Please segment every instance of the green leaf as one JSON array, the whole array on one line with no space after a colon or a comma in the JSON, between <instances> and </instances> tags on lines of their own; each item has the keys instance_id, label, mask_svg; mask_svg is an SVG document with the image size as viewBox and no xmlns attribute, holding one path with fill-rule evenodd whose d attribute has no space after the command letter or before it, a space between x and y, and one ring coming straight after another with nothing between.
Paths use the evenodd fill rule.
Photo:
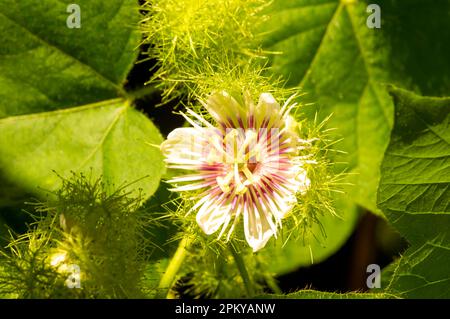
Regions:
<instances>
[{"instance_id":1,"label":"green leaf","mask_svg":"<svg viewBox=\"0 0 450 319\"><path fill-rule=\"evenodd\" d=\"M441 234L447 234L450 226L450 146L450 98L437 98L421 97L405 90L390 87L395 103L395 123L390 142L381 167L382 177L379 188L378 204L390 221L412 244L425 242Z\"/></svg>"},{"instance_id":2,"label":"green leaf","mask_svg":"<svg viewBox=\"0 0 450 319\"><path fill-rule=\"evenodd\" d=\"M61 180L52 170L66 177L71 171L91 173L91 168L94 176L102 175L105 182L118 187L127 182L140 181L130 186L131 189L141 187L145 196L149 196L156 190L164 170L162 155L157 147L162 138L155 126L142 114L127 105L125 101L118 99L81 107L21 116L11 117L0 120L0 176L12 183L20 181L21 188L32 193L38 192L37 187L47 190L54 190L60 186Z\"/></svg>"},{"instance_id":3,"label":"green leaf","mask_svg":"<svg viewBox=\"0 0 450 319\"><path fill-rule=\"evenodd\" d=\"M390 52L387 69L390 70L391 82L424 95L433 96L444 96L449 94L450 80L449 72L450 66L450 59L447 58L450 51L450 41L444 40L450 38L450 21L449 17L450 7L450 2L446 0L437 0L432 2L420 0L399 1L395 0L379 0L375 2L381 6L382 26L381 31L386 41L386 45L390 48Z\"/></svg>"},{"instance_id":4,"label":"green leaf","mask_svg":"<svg viewBox=\"0 0 450 319\"><path fill-rule=\"evenodd\" d=\"M365 10L372 1L340 0L275 0L269 12L271 18L265 25L264 31L270 31L264 40L265 48L283 53L273 57L271 65L273 70L287 78L289 85L301 87L305 93L304 102L314 104L305 108L305 112L313 116L317 110L324 117L334 113L330 124L344 140L335 147L348 153L344 156L336 157L336 161L346 162L354 174L349 181L355 185L348 189L349 197L373 212L378 212L376 205L376 192L379 179L379 166L386 148L393 120L393 105L382 83L397 83L420 92L438 95L448 92L450 81L448 74L450 41L441 41L450 37L450 20L448 16L450 1L435 1L431 4L422 0L397 1L393 0L382 0L375 2L381 7L381 29L369 29L365 23L370 14Z\"/></svg>"},{"instance_id":5,"label":"green leaf","mask_svg":"<svg viewBox=\"0 0 450 319\"><path fill-rule=\"evenodd\" d=\"M137 55L136 48L139 42L139 35L136 31L136 26L139 20L137 1L120 0L116 1L80 0L76 2L81 8L81 28L69 29L65 23L70 14L66 10L71 1L49 0L44 1L22 0L1 0L0 5L0 34L2 34L2 44L0 48L0 117L46 111L76 106L113 98L124 93L122 84Z\"/></svg>"},{"instance_id":6,"label":"green leaf","mask_svg":"<svg viewBox=\"0 0 450 319\"><path fill-rule=\"evenodd\" d=\"M384 287L384 291L390 293L406 298L450 298L450 273L448 267L450 263L450 245L444 244L440 238L427 242L418 248L412 248L387 271L382 271L382 277L391 275L388 285Z\"/></svg>"},{"instance_id":7,"label":"green leaf","mask_svg":"<svg viewBox=\"0 0 450 319\"><path fill-rule=\"evenodd\" d=\"M343 140L336 145L336 149L346 151L344 155L336 156L333 161L344 162L352 174L348 180L353 186L347 189L349 201L353 201L375 213L383 214L377 207L377 189L380 176L379 168L388 144L394 116L393 103L383 83L399 83L414 90L440 95L448 91L449 83L447 53L450 49L450 42L442 41L450 33L450 21L448 17L450 6L449 1L436 1L432 4L421 0L402 1L390 0L380 0L382 29L369 29L366 25L367 14L366 9L370 1L336 0L275 0L268 12L271 17L263 28L268 32L264 40L264 48L282 53L271 58L272 70L288 79L289 86L299 86L304 90L305 115L313 117L317 111L322 118L334 113L328 127L333 127ZM277 252L274 264L293 268L290 261L295 259L297 251L286 249L284 258L279 258ZM302 260L310 260L307 250L299 246L298 250ZM330 242L334 244L333 227L328 226ZM345 231L351 232L350 228L340 233L346 239ZM423 233L418 229L417 236Z\"/></svg>"},{"instance_id":8,"label":"green leaf","mask_svg":"<svg viewBox=\"0 0 450 319\"><path fill-rule=\"evenodd\" d=\"M310 290L304 289L306 290L300 290L296 292L283 295L267 295L259 296L259 298L270 299L387 299L398 298L396 295L388 293L364 293L356 292L342 293L326 292L320 291Z\"/></svg>"},{"instance_id":9,"label":"green leaf","mask_svg":"<svg viewBox=\"0 0 450 319\"><path fill-rule=\"evenodd\" d=\"M339 218L331 214L327 214L320 218L321 224L325 232L325 238L323 235L319 225L314 225L310 232L316 237L308 236L307 241L303 241L301 237L297 240L291 239L284 245L286 238L279 237L274 244L269 243L266 247L260 254L266 258L263 259L267 262L268 271L279 275L288 273L294 271L300 267L307 267L314 263L319 263L335 253L343 245L350 235L358 219L359 213L357 207L349 202L342 199L336 203L337 210L341 214Z\"/></svg>"},{"instance_id":10,"label":"green leaf","mask_svg":"<svg viewBox=\"0 0 450 319\"><path fill-rule=\"evenodd\" d=\"M389 220L412 245L405 255L383 274L391 277L386 290L405 297L416 298L450 298L450 274L448 267L450 260L450 190L450 98L421 97L411 92L391 86L390 91L394 99L395 107L395 120L390 142L381 167L381 177L378 195L378 204Z\"/></svg>"},{"instance_id":11,"label":"green leaf","mask_svg":"<svg viewBox=\"0 0 450 319\"><path fill-rule=\"evenodd\" d=\"M137 55L137 48L140 40L137 25L140 18L137 1L120 1L84 0L76 1L80 8L81 28L69 29L65 23L71 12L66 11L70 2L56 0L40 1L21 1L5 0L0 3L0 31L4 36L0 51L0 197L2 205L10 205L23 198L24 194L44 195L44 190L54 190L59 187L60 180L54 172L66 177L71 171L91 173L96 176L103 175L103 180L113 188L140 180L129 186L128 190L142 188L144 199L154 193L165 170L162 156L157 146L162 140L161 134L148 118L130 106L130 100L122 85Z\"/></svg>"},{"instance_id":12,"label":"green leaf","mask_svg":"<svg viewBox=\"0 0 450 319\"><path fill-rule=\"evenodd\" d=\"M283 53L274 57L271 62L272 69L287 78L290 86L300 86L306 94L303 98L305 104L313 103L304 107L305 114L313 118L317 111L322 118L334 113L329 123L329 127L338 128L338 138L344 138L335 148L345 151L345 155L336 156L331 160L345 164L335 166L339 172L344 167L351 173L346 181L354 185L346 189L346 200L342 199L337 211L343 216L343 221L329 216L321 219L328 238L322 243L313 240L310 247L297 243L291 243L284 249L277 249L272 262L274 271L282 273L290 271L298 267L311 264L311 252L314 262L320 262L338 250L350 235L356 223L357 211L355 204L359 204L374 212L379 212L376 206L376 190L379 178L378 170L387 142L392 122L392 101L380 83L387 78L383 62L386 54L376 30L366 28L366 6L362 3L327 0L319 1L304 0L284 1L274 1L270 11L271 18L265 25L265 29L271 31L264 40L265 48Z\"/></svg>"},{"instance_id":13,"label":"green leaf","mask_svg":"<svg viewBox=\"0 0 450 319\"><path fill-rule=\"evenodd\" d=\"M392 104L388 95L380 83L388 79L384 66L387 54L378 30L366 28L366 3L358 1L344 1L332 0L314 1L308 0L280 1L274 3L270 21L265 28L272 31L265 40L266 48L284 53L274 57L272 61L273 70L289 79L288 83L293 86L299 85L306 94L303 98L305 103L313 103L313 105L305 107L305 113L314 116L317 111L324 117L334 113L328 127L336 128L343 141L335 147L348 153L333 159L338 162L344 162L349 171L356 174L350 175L349 182L356 184L348 189L348 197L376 213L376 190L379 178L378 168L387 143L392 122Z\"/></svg>"}]
</instances>

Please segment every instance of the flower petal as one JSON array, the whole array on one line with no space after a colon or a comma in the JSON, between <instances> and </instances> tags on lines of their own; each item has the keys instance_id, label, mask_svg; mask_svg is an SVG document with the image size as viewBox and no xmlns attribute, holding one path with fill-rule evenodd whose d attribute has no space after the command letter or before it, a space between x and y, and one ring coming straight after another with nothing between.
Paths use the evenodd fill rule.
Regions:
<instances>
[{"instance_id":1,"label":"flower petal","mask_svg":"<svg viewBox=\"0 0 450 319\"><path fill-rule=\"evenodd\" d=\"M190 165L199 165L205 162L205 155L204 153L208 151L207 142L207 137L211 136L212 130L208 128L198 128L187 127L183 128L178 128L169 133L167 139L162 143L160 147L163 154L166 158L166 162L173 164Z\"/></svg>"},{"instance_id":2,"label":"flower petal","mask_svg":"<svg viewBox=\"0 0 450 319\"><path fill-rule=\"evenodd\" d=\"M217 123L221 123L226 125L229 127L240 127L240 121L246 120L247 111L236 101L236 99L224 91L212 94L204 105L207 110L213 117Z\"/></svg>"},{"instance_id":3,"label":"flower petal","mask_svg":"<svg viewBox=\"0 0 450 319\"><path fill-rule=\"evenodd\" d=\"M215 233L226 221L230 214L230 210L231 208L229 204L223 206L217 203L221 200L216 196L210 196L210 198L204 202L204 203L200 208L196 216L196 220L201 229L208 235Z\"/></svg>"},{"instance_id":4,"label":"flower petal","mask_svg":"<svg viewBox=\"0 0 450 319\"><path fill-rule=\"evenodd\" d=\"M257 208L253 204L249 198L244 204L244 229L246 240L253 250L255 252L259 250L265 246L267 242L274 234L272 229L265 216L264 212L259 212Z\"/></svg>"},{"instance_id":5,"label":"flower petal","mask_svg":"<svg viewBox=\"0 0 450 319\"><path fill-rule=\"evenodd\" d=\"M283 119L283 115L282 117L280 106L275 99L270 93L261 93L258 103L254 111L254 114L256 122L256 127L266 127L270 128L271 127L280 128L284 126Z\"/></svg>"}]
</instances>

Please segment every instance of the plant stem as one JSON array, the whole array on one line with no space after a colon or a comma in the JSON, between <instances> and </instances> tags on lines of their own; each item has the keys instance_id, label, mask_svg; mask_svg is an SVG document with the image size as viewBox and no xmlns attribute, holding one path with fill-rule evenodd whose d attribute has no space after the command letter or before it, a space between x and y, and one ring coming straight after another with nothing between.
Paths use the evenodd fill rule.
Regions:
<instances>
[{"instance_id":1,"label":"plant stem","mask_svg":"<svg viewBox=\"0 0 450 319\"><path fill-rule=\"evenodd\" d=\"M233 242L230 242L229 247L241 276L243 280L248 296L251 297L254 295L254 292L252 284L248 273L243 259L239 252L237 250Z\"/></svg>"},{"instance_id":2,"label":"plant stem","mask_svg":"<svg viewBox=\"0 0 450 319\"><path fill-rule=\"evenodd\" d=\"M158 286L158 291L157 298L166 298L171 299L174 297L170 292L175 280L175 278L186 256L186 252L187 252L186 248L189 247L193 240L191 237L185 236L180 242L178 247L167 268L166 271L162 277Z\"/></svg>"},{"instance_id":3,"label":"plant stem","mask_svg":"<svg viewBox=\"0 0 450 319\"><path fill-rule=\"evenodd\" d=\"M154 86L147 85L139 89L129 92L127 92L127 96L133 101L147 96L154 95L160 92L160 90Z\"/></svg>"},{"instance_id":4,"label":"plant stem","mask_svg":"<svg viewBox=\"0 0 450 319\"><path fill-rule=\"evenodd\" d=\"M276 294L282 295L283 293L281 289L278 285L277 281L271 273L267 272L263 272L263 276L266 283L269 288ZM255 256L260 268L263 264L263 263L261 260L260 256Z\"/></svg>"},{"instance_id":5,"label":"plant stem","mask_svg":"<svg viewBox=\"0 0 450 319\"><path fill-rule=\"evenodd\" d=\"M264 278L266 282L269 287L275 294L282 295L283 293L279 286L278 285L276 281L270 274L266 273L264 274Z\"/></svg>"}]
</instances>

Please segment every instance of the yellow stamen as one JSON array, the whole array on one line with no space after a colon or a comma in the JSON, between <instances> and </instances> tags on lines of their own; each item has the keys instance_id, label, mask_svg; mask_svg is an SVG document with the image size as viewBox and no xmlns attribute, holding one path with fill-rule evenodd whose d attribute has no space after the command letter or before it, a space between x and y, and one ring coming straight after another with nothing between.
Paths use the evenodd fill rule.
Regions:
<instances>
[{"instance_id":1,"label":"yellow stamen","mask_svg":"<svg viewBox=\"0 0 450 319\"><path fill-rule=\"evenodd\" d=\"M233 172L230 172L223 178L219 176L216 179L217 182L219 186L224 193L228 193L230 190L230 186L229 186L233 176Z\"/></svg>"}]
</instances>

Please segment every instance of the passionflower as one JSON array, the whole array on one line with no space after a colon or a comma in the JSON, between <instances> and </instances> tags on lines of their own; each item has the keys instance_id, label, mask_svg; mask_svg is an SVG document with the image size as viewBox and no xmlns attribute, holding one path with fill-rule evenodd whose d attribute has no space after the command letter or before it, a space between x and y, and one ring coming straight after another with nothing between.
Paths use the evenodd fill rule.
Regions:
<instances>
[{"instance_id":1,"label":"passionflower","mask_svg":"<svg viewBox=\"0 0 450 319\"><path fill-rule=\"evenodd\" d=\"M299 137L297 121L289 114L295 105L290 99L281 107L270 93L264 93L260 95L258 103L254 103L248 93L239 99L223 91L211 95L206 102L202 102L206 112L197 112L189 108L182 114L192 127L178 128L171 132L161 146L166 161L169 167L190 171L188 174L173 178L167 181L175 186L171 190L177 192L190 192L190 197L194 202L189 212L196 212L196 220L201 229L209 235L219 231L219 238L227 231L227 241L241 217L246 240L255 252L264 247L270 238L277 235L277 231L282 225L282 219L287 216L297 202L297 197L306 192L310 184L305 168L306 156L299 154L308 142Z\"/></svg>"}]
</instances>

